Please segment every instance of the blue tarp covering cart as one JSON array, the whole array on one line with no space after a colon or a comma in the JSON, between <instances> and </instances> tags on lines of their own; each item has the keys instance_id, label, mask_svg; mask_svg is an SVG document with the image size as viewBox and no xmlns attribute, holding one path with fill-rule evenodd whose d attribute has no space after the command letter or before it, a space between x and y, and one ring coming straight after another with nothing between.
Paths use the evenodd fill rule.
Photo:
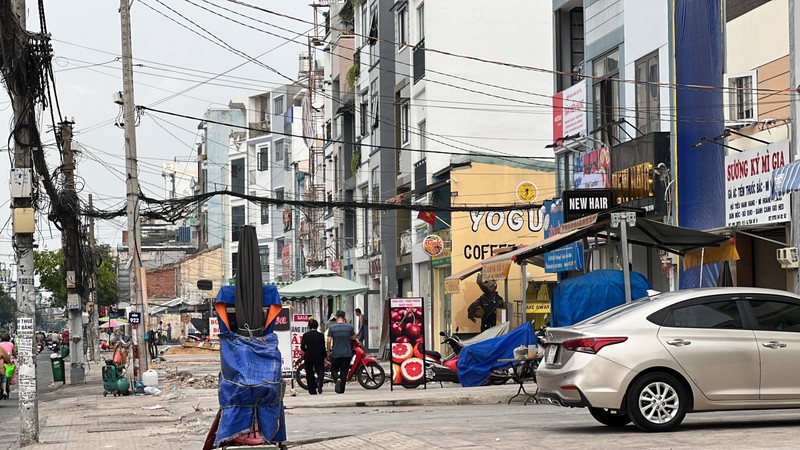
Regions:
<instances>
[{"instance_id":1,"label":"blue tarp covering cart","mask_svg":"<svg viewBox=\"0 0 800 450\"><path fill-rule=\"evenodd\" d=\"M499 359L513 358L513 350L522 345L531 345L537 343L531 323L524 323L516 329L507 334L481 342L474 343L463 348L459 354L458 367L458 376L461 383L464 387L484 386L489 379L493 370L499 370L511 367L511 364L498 362Z\"/></svg>"},{"instance_id":2,"label":"blue tarp covering cart","mask_svg":"<svg viewBox=\"0 0 800 450\"><path fill-rule=\"evenodd\" d=\"M552 311L551 326L568 326L624 303L625 299L623 272L619 270L596 270L581 276L561 281L555 288L551 307ZM634 300L648 295L648 291L651 287L649 282L640 272L630 272L631 296Z\"/></svg>"}]
</instances>

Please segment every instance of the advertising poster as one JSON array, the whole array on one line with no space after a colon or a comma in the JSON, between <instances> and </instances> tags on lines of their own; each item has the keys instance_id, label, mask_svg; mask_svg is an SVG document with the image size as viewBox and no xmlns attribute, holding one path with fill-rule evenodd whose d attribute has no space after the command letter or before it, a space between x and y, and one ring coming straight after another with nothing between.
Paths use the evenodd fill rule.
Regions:
<instances>
[{"instance_id":1,"label":"advertising poster","mask_svg":"<svg viewBox=\"0 0 800 450\"><path fill-rule=\"evenodd\" d=\"M573 166L573 180L575 189L586 189L611 188L611 164L610 151L608 147L604 147L575 157Z\"/></svg>"},{"instance_id":2,"label":"advertising poster","mask_svg":"<svg viewBox=\"0 0 800 450\"><path fill-rule=\"evenodd\" d=\"M583 248L582 244L575 242L544 254L545 268L545 272L550 273L555 273L583 269ZM544 202L544 228L545 238L557 235L561 232L561 226L564 222L563 204L561 199L549 200Z\"/></svg>"},{"instance_id":3,"label":"advertising poster","mask_svg":"<svg viewBox=\"0 0 800 450\"><path fill-rule=\"evenodd\" d=\"M291 333L291 364L293 368L296 361L302 357L301 345L302 335L308 331L308 321L313 317L309 314L292 314Z\"/></svg>"},{"instance_id":4,"label":"advertising poster","mask_svg":"<svg viewBox=\"0 0 800 450\"><path fill-rule=\"evenodd\" d=\"M219 340L220 328L218 319L215 315L209 318L209 341L215 341Z\"/></svg>"},{"instance_id":5,"label":"advertising poster","mask_svg":"<svg viewBox=\"0 0 800 450\"><path fill-rule=\"evenodd\" d=\"M730 155L725 158L725 181L726 195L725 202L726 226L754 225L786 222L790 220L790 211L789 196L772 199L771 192L772 172L790 162L789 147L789 140L784 140Z\"/></svg>"},{"instance_id":6,"label":"advertising poster","mask_svg":"<svg viewBox=\"0 0 800 450\"><path fill-rule=\"evenodd\" d=\"M392 359L391 372L391 386L416 387L425 384L424 350L425 348L424 333L425 327L423 298L392 298L390 302L390 335Z\"/></svg>"},{"instance_id":7,"label":"advertising poster","mask_svg":"<svg viewBox=\"0 0 800 450\"><path fill-rule=\"evenodd\" d=\"M281 354L282 362L281 370L284 375L288 373L291 377L292 369L292 360L291 356L292 352L290 326L289 320L290 314L290 308L284 307L281 312L275 320L275 324L274 331L278 339L278 348Z\"/></svg>"},{"instance_id":8,"label":"advertising poster","mask_svg":"<svg viewBox=\"0 0 800 450\"><path fill-rule=\"evenodd\" d=\"M584 80L558 93L553 96L553 139L556 140L569 136L586 133L587 117L586 107L586 81Z\"/></svg>"}]
</instances>

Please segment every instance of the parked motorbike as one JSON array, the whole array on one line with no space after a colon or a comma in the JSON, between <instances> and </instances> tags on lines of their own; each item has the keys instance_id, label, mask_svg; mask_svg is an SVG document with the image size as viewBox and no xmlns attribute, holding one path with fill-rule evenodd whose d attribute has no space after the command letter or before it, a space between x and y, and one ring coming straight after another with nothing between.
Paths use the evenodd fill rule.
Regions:
<instances>
[{"instance_id":1,"label":"parked motorbike","mask_svg":"<svg viewBox=\"0 0 800 450\"><path fill-rule=\"evenodd\" d=\"M443 359L441 353L430 350L424 350L426 371L425 370L426 382L435 382L439 383L448 382L459 383L458 372L458 358L461 351L464 347L474 343L480 342L503 335L508 332L509 324L505 323L491 328L469 339L461 340L456 334L448 335L442 331L438 334L445 339L441 343L449 346L452 353ZM494 370L486 384L504 384L515 377L513 370L509 369Z\"/></svg>"},{"instance_id":2,"label":"parked motorbike","mask_svg":"<svg viewBox=\"0 0 800 450\"><path fill-rule=\"evenodd\" d=\"M347 377L347 381L351 381L355 377L358 382L363 388L372 390L380 388L385 382L386 378L385 372L376 359L371 357L368 357L357 341L353 341L353 347L355 354L350 367ZM294 378L297 383L302 389L307 390L308 388L306 377L304 358L300 357L294 364ZM333 383L330 360L326 358L325 362L324 383Z\"/></svg>"}]
</instances>

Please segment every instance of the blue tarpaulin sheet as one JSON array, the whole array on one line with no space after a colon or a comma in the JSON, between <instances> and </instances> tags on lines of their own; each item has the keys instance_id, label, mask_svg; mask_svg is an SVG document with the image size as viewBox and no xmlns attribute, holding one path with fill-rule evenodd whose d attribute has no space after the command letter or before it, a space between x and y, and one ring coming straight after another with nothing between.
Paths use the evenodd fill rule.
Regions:
<instances>
[{"instance_id":1,"label":"blue tarpaulin sheet","mask_svg":"<svg viewBox=\"0 0 800 450\"><path fill-rule=\"evenodd\" d=\"M800 190L800 161L795 161L791 163L775 170L772 175L771 198L775 199L787 194Z\"/></svg>"},{"instance_id":2,"label":"blue tarpaulin sheet","mask_svg":"<svg viewBox=\"0 0 800 450\"><path fill-rule=\"evenodd\" d=\"M286 440L285 420L283 402L285 385L281 377L281 354L278 348L278 338L272 330L274 323L267 327L262 336L245 337L233 332L220 319L221 363L221 371L219 377L219 404L222 412L215 440L215 446L244 434L254 432L257 424L258 430L269 442L282 442ZM276 286L264 286L263 291L262 306L281 304ZM234 304L235 290L234 286L224 286L219 293L216 302Z\"/></svg>"},{"instance_id":3,"label":"blue tarpaulin sheet","mask_svg":"<svg viewBox=\"0 0 800 450\"><path fill-rule=\"evenodd\" d=\"M568 279L558 283L554 291L552 306L551 326L568 326L624 303L625 299L623 272L619 270L596 270L579 277ZM647 296L650 285L646 278L638 272L630 272L631 296L633 300Z\"/></svg>"},{"instance_id":4,"label":"blue tarpaulin sheet","mask_svg":"<svg viewBox=\"0 0 800 450\"><path fill-rule=\"evenodd\" d=\"M513 350L522 345L531 345L537 343L531 323L524 323L516 329L507 334L481 342L475 343L465 347L460 352L457 366L459 379L463 387L483 386L489 379L492 371L511 367L510 363L497 362L501 359L514 358Z\"/></svg>"}]
</instances>

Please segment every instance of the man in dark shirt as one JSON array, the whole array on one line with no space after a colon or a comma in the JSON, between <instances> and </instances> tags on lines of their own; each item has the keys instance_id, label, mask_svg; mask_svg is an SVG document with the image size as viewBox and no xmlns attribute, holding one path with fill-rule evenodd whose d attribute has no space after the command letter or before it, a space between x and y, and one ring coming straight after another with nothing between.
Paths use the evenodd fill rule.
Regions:
<instances>
[{"instance_id":1,"label":"man in dark shirt","mask_svg":"<svg viewBox=\"0 0 800 450\"><path fill-rule=\"evenodd\" d=\"M306 374L309 393L313 395L322 393L322 388L324 380L324 362L326 355L324 335L318 331L318 321L314 319L310 319L308 323L309 331L303 334L301 341L301 350L303 351L304 363Z\"/></svg>"},{"instance_id":2,"label":"man in dark shirt","mask_svg":"<svg viewBox=\"0 0 800 450\"><path fill-rule=\"evenodd\" d=\"M353 345L352 341L357 339L352 325L345 322L345 312L340 310L335 313L336 323L329 326L328 331L327 347L330 352L331 366L332 377L336 383L336 392L340 394L344 392L353 352Z\"/></svg>"}]
</instances>

